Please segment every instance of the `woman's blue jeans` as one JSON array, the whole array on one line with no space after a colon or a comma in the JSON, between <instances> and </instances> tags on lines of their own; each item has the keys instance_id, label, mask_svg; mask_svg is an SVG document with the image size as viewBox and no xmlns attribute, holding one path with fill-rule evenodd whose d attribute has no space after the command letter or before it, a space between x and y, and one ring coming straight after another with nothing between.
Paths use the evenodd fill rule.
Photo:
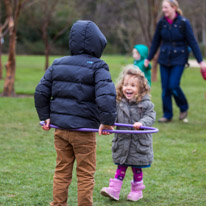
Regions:
<instances>
[{"instance_id":1,"label":"woman's blue jeans","mask_svg":"<svg viewBox=\"0 0 206 206\"><path fill-rule=\"evenodd\" d=\"M180 110L180 112L184 112L188 110L188 103L186 98L181 88L180 87L180 81L184 70L184 66L173 66L167 67L169 66L160 65L161 80L162 86L162 93L163 113L163 117L170 119L173 117L172 100L172 95L174 98L176 103Z\"/></svg>"}]
</instances>

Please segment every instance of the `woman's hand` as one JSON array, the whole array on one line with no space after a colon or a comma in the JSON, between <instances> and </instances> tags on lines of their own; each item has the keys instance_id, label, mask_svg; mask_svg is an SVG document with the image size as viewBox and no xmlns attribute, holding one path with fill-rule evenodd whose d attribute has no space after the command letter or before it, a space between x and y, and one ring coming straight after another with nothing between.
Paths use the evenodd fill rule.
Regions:
<instances>
[{"instance_id":1,"label":"woman's hand","mask_svg":"<svg viewBox=\"0 0 206 206\"><path fill-rule=\"evenodd\" d=\"M142 125L143 124L139 122L135 122L133 125L134 129L139 130Z\"/></svg>"},{"instance_id":2,"label":"woman's hand","mask_svg":"<svg viewBox=\"0 0 206 206\"><path fill-rule=\"evenodd\" d=\"M145 59L144 62L144 66L147 68L149 65L150 61L147 59Z\"/></svg>"},{"instance_id":3,"label":"woman's hand","mask_svg":"<svg viewBox=\"0 0 206 206\"><path fill-rule=\"evenodd\" d=\"M99 128L99 136L101 136L101 134L105 135L109 135L110 133L105 131L101 131L106 129L107 130L112 130L115 128L113 126L101 124Z\"/></svg>"},{"instance_id":4,"label":"woman's hand","mask_svg":"<svg viewBox=\"0 0 206 206\"><path fill-rule=\"evenodd\" d=\"M43 130L48 131L50 130L50 119L47 119L43 122L45 122L43 126L42 127Z\"/></svg>"},{"instance_id":5,"label":"woman's hand","mask_svg":"<svg viewBox=\"0 0 206 206\"><path fill-rule=\"evenodd\" d=\"M203 79L206 80L206 63L204 61L200 62L199 66L200 64L200 69Z\"/></svg>"}]
</instances>

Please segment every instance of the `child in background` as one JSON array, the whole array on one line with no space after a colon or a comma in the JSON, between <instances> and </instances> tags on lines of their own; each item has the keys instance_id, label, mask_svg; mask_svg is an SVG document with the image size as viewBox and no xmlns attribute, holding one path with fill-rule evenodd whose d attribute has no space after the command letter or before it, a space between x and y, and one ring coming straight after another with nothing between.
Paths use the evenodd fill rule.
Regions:
<instances>
[{"instance_id":1,"label":"child in background","mask_svg":"<svg viewBox=\"0 0 206 206\"><path fill-rule=\"evenodd\" d=\"M76 170L78 182L78 206L93 206L94 175L96 168L96 132L83 132L71 131L68 129L77 128L99 128L99 134L109 134L102 129L113 129L116 116L116 94L114 85L112 81L108 66L104 61L100 59L107 42L105 37L95 23L91 21L80 21L74 23L71 29L69 39L69 47L71 52L71 56L66 56L55 60L51 66L47 70L45 74L37 86L35 93L35 104L40 120L44 120L45 124L42 128L46 131L50 129L50 123L63 129L55 129L54 142L57 155L56 162L56 167L53 179L53 200L49 206L67 206L68 192L69 185L71 184L74 163L76 160Z\"/></svg>"},{"instance_id":2,"label":"child in background","mask_svg":"<svg viewBox=\"0 0 206 206\"><path fill-rule=\"evenodd\" d=\"M148 81L149 86L151 87L151 66L149 63L148 67L145 67L144 64L144 60L147 58L148 54L148 47L144 45L140 44L134 46L133 51L134 65L135 65L140 68L140 69L144 74L146 78Z\"/></svg>"},{"instance_id":3,"label":"child in background","mask_svg":"<svg viewBox=\"0 0 206 206\"><path fill-rule=\"evenodd\" d=\"M123 183L127 168L131 166L133 174L133 179L131 182L131 192L127 195L127 200L132 201L136 201L143 198L142 190L146 187L143 183L143 175L142 168L150 167L153 160L152 134L115 134L114 138L112 142L112 155L114 163L118 165L114 179L110 179L109 187L102 188L101 193L102 195L110 198L115 200L119 200L120 191ZM117 95L117 120L116 122L120 123L133 124L134 129L140 129L141 126L152 126L156 118L156 114L154 110L154 106L150 99L149 92L150 94L150 88L144 75L140 70L133 65L128 65L123 72L119 81L116 89ZM124 128L118 127L118 129L126 129Z\"/></svg>"}]
</instances>

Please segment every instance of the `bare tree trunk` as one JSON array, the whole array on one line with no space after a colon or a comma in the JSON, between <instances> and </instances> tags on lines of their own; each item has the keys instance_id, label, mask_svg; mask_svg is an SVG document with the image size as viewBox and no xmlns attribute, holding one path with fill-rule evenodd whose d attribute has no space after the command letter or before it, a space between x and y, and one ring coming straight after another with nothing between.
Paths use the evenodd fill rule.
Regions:
<instances>
[{"instance_id":1,"label":"bare tree trunk","mask_svg":"<svg viewBox=\"0 0 206 206\"><path fill-rule=\"evenodd\" d=\"M3 31L1 21L1 13L0 15L0 79L2 79L2 69L3 71L2 66L2 45ZM0 4L0 11L2 9Z\"/></svg>"},{"instance_id":2,"label":"bare tree trunk","mask_svg":"<svg viewBox=\"0 0 206 206\"><path fill-rule=\"evenodd\" d=\"M156 82L158 80L157 75L158 77L158 62L159 50L155 55L152 62L152 73L151 78L152 82ZM151 12L152 12L153 20L153 24L154 28L156 27L158 16L159 5L160 5L158 1L152 0L151 1L151 2L153 6ZM151 40L152 42L152 37Z\"/></svg>"},{"instance_id":3,"label":"bare tree trunk","mask_svg":"<svg viewBox=\"0 0 206 206\"><path fill-rule=\"evenodd\" d=\"M135 1L136 4L135 4L137 12L137 16L139 23L140 26L143 34L144 34L145 41L147 45L149 44L150 40L148 36L148 27L146 30L145 26L146 28L145 23L145 19L141 14L140 9L141 11L141 6L140 6L138 1ZM150 15L149 17L151 17Z\"/></svg>"},{"instance_id":4,"label":"bare tree trunk","mask_svg":"<svg viewBox=\"0 0 206 206\"><path fill-rule=\"evenodd\" d=\"M49 66L49 50L48 46L46 46L45 57L46 58L45 63L45 71Z\"/></svg>"},{"instance_id":5,"label":"bare tree trunk","mask_svg":"<svg viewBox=\"0 0 206 206\"><path fill-rule=\"evenodd\" d=\"M2 20L1 17L1 13L0 15L0 79L3 79L3 73L2 58L2 41L4 37L8 32L9 31L8 26L8 19L7 19L2 26L1 21ZM1 3L0 6L0 10L2 9L1 7Z\"/></svg>"},{"instance_id":6,"label":"bare tree trunk","mask_svg":"<svg viewBox=\"0 0 206 206\"><path fill-rule=\"evenodd\" d=\"M45 52L45 70L48 68L49 64L49 47L48 36L47 32L48 26L47 21L46 24L43 26L42 31L42 35L45 47L44 54Z\"/></svg>"},{"instance_id":7,"label":"bare tree trunk","mask_svg":"<svg viewBox=\"0 0 206 206\"><path fill-rule=\"evenodd\" d=\"M44 18L42 28L42 38L44 42L45 48L45 71L48 68L49 64L49 59L50 47L49 42L48 29L50 21L51 21L52 13L55 9L59 1L59 0L52 1L50 2L46 0L45 2L44 0L44 6L43 10L44 14Z\"/></svg>"},{"instance_id":8,"label":"bare tree trunk","mask_svg":"<svg viewBox=\"0 0 206 206\"><path fill-rule=\"evenodd\" d=\"M202 55L206 55L206 28L205 24L206 16L204 12L202 15L202 39L204 50L203 48L204 54ZM203 5L204 11L206 8L206 3L205 0Z\"/></svg>"},{"instance_id":9,"label":"bare tree trunk","mask_svg":"<svg viewBox=\"0 0 206 206\"><path fill-rule=\"evenodd\" d=\"M14 17L13 19L13 12L12 10L13 6L11 1L7 0L4 0L5 5L6 9L7 17L8 21L9 33L10 38L9 39L9 50L8 61L6 64L6 76L4 84L3 95L4 96L13 96L15 95L14 84L15 80L16 62L16 36L18 19L20 12L22 4L22 3L26 1L27 0L17 1L13 2L15 4Z\"/></svg>"},{"instance_id":10,"label":"bare tree trunk","mask_svg":"<svg viewBox=\"0 0 206 206\"><path fill-rule=\"evenodd\" d=\"M16 26L14 25L14 21L12 16L9 16L9 26L10 30L9 37L10 35L9 42L9 51L8 60L6 64L6 76L4 84L3 95L4 96L13 96L15 95L14 86L15 77L16 63L16 58L15 60L16 51L15 53L16 47Z\"/></svg>"},{"instance_id":11,"label":"bare tree trunk","mask_svg":"<svg viewBox=\"0 0 206 206\"><path fill-rule=\"evenodd\" d=\"M0 79L2 79L3 78L2 73L3 69L2 68L2 45L1 40L2 42L1 33L1 26L0 28Z\"/></svg>"},{"instance_id":12,"label":"bare tree trunk","mask_svg":"<svg viewBox=\"0 0 206 206\"><path fill-rule=\"evenodd\" d=\"M149 15L148 13L148 18L147 22L145 22L145 18L142 19L141 11L141 7L139 4L142 2L136 1L136 6L138 22L139 22L141 30L144 35L145 41L148 47L149 46L150 48L152 39L151 29L151 25L155 28L157 23L158 15L158 14L160 3L159 1L151 0L147 0L147 4L148 8L147 8ZM160 52L157 52L153 59L152 64L152 78L151 78L153 82L156 81L157 81L157 77L158 65L157 61L159 53Z\"/></svg>"},{"instance_id":13,"label":"bare tree trunk","mask_svg":"<svg viewBox=\"0 0 206 206\"><path fill-rule=\"evenodd\" d=\"M3 96L13 96L15 95L14 84L15 80L16 62L16 57L15 59L16 53L16 30L15 28L10 36L9 51L8 63L7 61L6 66L6 76L4 85Z\"/></svg>"},{"instance_id":14,"label":"bare tree trunk","mask_svg":"<svg viewBox=\"0 0 206 206\"><path fill-rule=\"evenodd\" d=\"M155 55L152 62L152 71L151 69L152 73L151 78L152 82L156 82L157 81L158 67L158 62L159 50Z\"/></svg>"},{"instance_id":15,"label":"bare tree trunk","mask_svg":"<svg viewBox=\"0 0 206 206\"><path fill-rule=\"evenodd\" d=\"M7 20L3 26L2 26L0 22L0 79L3 79L3 73L2 58L2 40L7 33L8 31L9 30L5 27L7 27L8 22ZM4 30L5 28L5 32Z\"/></svg>"}]
</instances>

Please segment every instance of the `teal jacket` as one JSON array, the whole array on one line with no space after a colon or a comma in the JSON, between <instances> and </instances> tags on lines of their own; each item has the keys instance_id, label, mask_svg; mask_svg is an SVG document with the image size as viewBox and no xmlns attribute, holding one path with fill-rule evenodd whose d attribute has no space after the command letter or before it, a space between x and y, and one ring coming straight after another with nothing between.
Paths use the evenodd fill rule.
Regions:
<instances>
[{"instance_id":1,"label":"teal jacket","mask_svg":"<svg viewBox=\"0 0 206 206\"><path fill-rule=\"evenodd\" d=\"M150 65L146 68L144 65L144 60L147 58L148 54L148 47L144 45L138 44L139 45L135 45L134 48L139 52L140 56L141 56L139 60L134 60L134 65L139 67L142 72L143 72L145 76L148 81L148 83L151 87L151 65L149 64Z\"/></svg>"}]
</instances>

